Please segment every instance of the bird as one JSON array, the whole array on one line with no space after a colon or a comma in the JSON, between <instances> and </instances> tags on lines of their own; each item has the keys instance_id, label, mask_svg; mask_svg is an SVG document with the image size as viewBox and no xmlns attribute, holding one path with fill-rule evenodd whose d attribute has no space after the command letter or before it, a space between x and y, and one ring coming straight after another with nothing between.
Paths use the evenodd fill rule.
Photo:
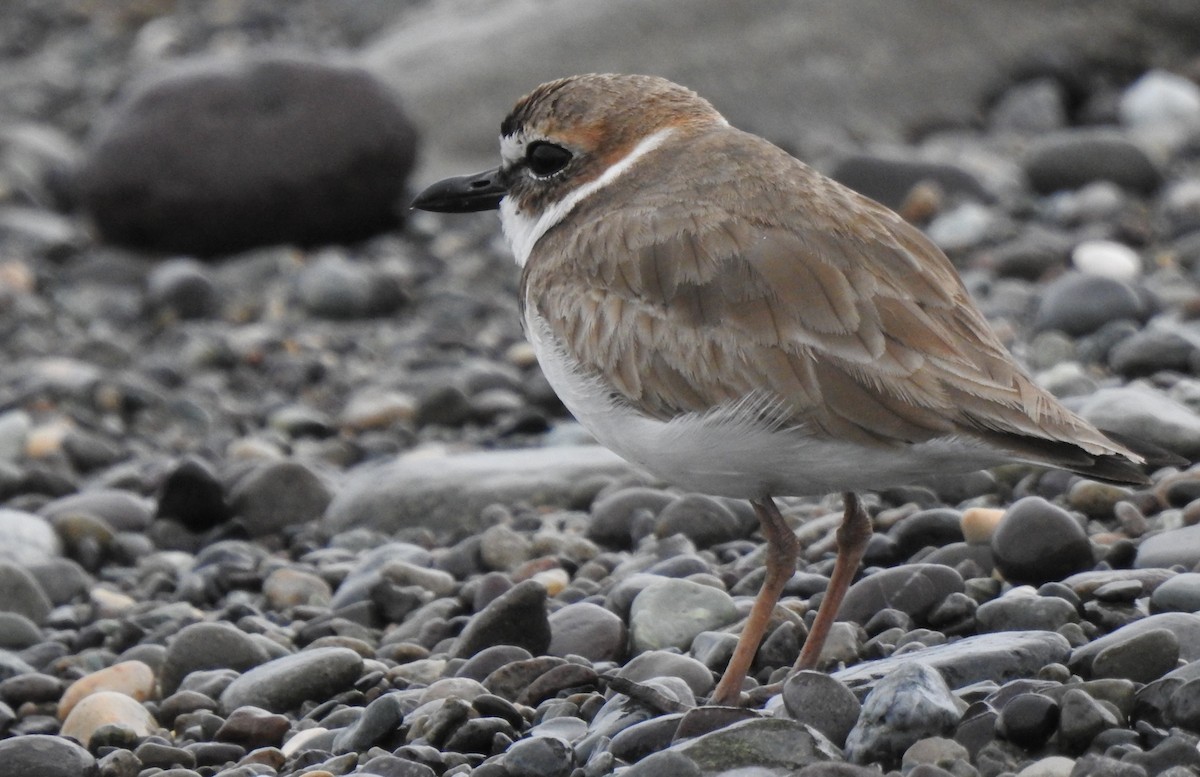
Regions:
<instances>
[{"instance_id":1,"label":"bird","mask_svg":"<svg viewBox=\"0 0 1200 777\"><path fill-rule=\"evenodd\" d=\"M544 83L519 100L500 126L500 165L492 170L440 180L420 192L411 207L445 214L497 210L520 273L519 314L542 371L567 410L600 444L680 489L751 502L766 543L765 576L725 671L707 702L718 706L745 704L747 675L784 587L795 573L800 547L776 499L842 493L843 508L831 578L793 669L813 669L874 529L858 493L1016 462L1059 468L1109 483L1146 484L1143 456L1081 419L1033 381L1001 343L945 254L918 229L889 209L827 177L767 140L736 128L703 97L657 75L583 74Z\"/></svg>"}]
</instances>

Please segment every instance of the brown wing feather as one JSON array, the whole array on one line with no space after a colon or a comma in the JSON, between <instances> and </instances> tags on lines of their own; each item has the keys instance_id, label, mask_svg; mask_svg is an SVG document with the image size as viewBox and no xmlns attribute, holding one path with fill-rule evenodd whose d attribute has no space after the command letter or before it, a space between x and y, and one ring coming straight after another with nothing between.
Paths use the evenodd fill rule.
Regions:
<instances>
[{"instance_id":1,"label":"brown wing feather","mask_svg":"<svg viewBox=\"0 0 1200 777\"><path fill-rule=\"evenodd\" d=\"M682 151L664 151L630 171L626 182L663 207L625 213L611 190L601 189L540 240L524 270L525 297L585 366L611 379L614 391L645 413L665 420L765 393L789 411L788 422L816 435L887 447L958 434L1008 446L1017 455L1080 469L1094 457L1136 457L1064 408L1023 373L993 333L946 258L921 233L888 210L823 177L756 137L725 128L701 137ZM737 177L737 160L751 153L758 162L754 179ZM663 171L675 164L690 166L676 175ZM705 159L702 170L694 170L693 159ZM686 181L687 188L672 189L672 181Z\"/></svg>"}]
</instances>

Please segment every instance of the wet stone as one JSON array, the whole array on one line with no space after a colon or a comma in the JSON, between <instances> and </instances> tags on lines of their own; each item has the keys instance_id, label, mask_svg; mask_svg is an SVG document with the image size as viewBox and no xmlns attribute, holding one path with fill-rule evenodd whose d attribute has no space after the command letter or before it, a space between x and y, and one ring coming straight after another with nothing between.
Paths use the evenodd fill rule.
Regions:
<instances>
[{"instance_id":1,"label":"wet stone","mask_svg":"<svg viewBox=\"0 0 1200 777\"><path fill-rule=\"evenodd\" d=\"M215 622L205 622L188 625L181 629L169 643L166 658L162 670L162 684L164 693L173 693L187 674L195 671L222 668L244 671L268 661L269 655L244 632L227 623Z\"/></svg>"},{"instance_id":2,"label":"wet stone","mask_svg":"<svg viewBox=\"0 0 1200 777\"><path fill-rule=\"evenodd\" d=\"M1119 721L1114 713L1082 690L1068 689L1062 698L1058 734L1062 747L1069 753L1081 753L1101 731L1119 726Z\"/></svg>"},{"instance_id":3,"label":"wet stone","mask_svg":"<svg viewBox=\"0 0 1200 777\"><path fill-rule=\"evenodd\" d=\"M96 760L85 748L62 737L32 734L0 740L0 762L10 774L32 777L92 777L98 774Z\"/></svg>"},{"instance_id":4,"label":"wet stone","mask_svg":"<svg viewBox=\"0 0 1200 777\"><path fill-rule=\"evenodd\" d=\"M575 765L573 751L568 744L558 739L549 737L535 737L514 743L503 756L510 773L534 777L568 777Z\"/></svg>"},{"instance_id":5,"label":"wet stone","mask_svg":"<svg viewBox=\"0 0 1200 777\"><path fill-rule=\"evenodd\" d=\"M633 601L630 613L630 637L632 648L636 653L671 647L686 649L699 632L729 625L737 619L738 613L731 597L720 589L683 579L662 579L652 583L642 590Z\"/></svg>"},{"instance_id":6,"label":"wet stone","mask_svg":"<svg viewBox=\"0 0 1200 777\"><path fill-rule=\"evenodd\" d=\"M1096 654L1091 666L1092 676L1098 678L1122 678L1141 683L1152 682L1177 667L1181 647L1176 634L1170 630L1161 628L1143 631L1107 647Z\"/></svg>"}]
</instances>

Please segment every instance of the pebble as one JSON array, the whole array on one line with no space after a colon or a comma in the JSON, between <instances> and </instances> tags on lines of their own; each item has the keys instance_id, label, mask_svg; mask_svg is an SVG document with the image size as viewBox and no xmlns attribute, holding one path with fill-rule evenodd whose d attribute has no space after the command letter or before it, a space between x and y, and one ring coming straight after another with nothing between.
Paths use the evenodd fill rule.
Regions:
<instances>
[{"instance_id":1,"label":"pebble","mask_svg":"<svg viewBox=\"0 0 1200 777\"><path fill-rule=\"evenodd\" d=\"M1174 634L1181 659L1188 662L1200 659L1200 615L1180 613L1163 613L1138 619L1073 651L1070 660L1072 670L1085 676L1090 675L1094 668L1094 661L1103 651L1159 629L1164 629Z\"/></svg>"},{"instance_id":2,"label":"pebble","mask_svg":"<svg viewBox=\"0 0 1200 777\"><path fill-rule=\"evenodd\" d=\"M1014 503L1007 511L992 537L991 545L997 569L1013 584L1028 583L1038 585L1050 581L1056 581L1075 573L1091 568L1095 564L1089 540L1077 521L1067 512L1039 497L1027 497Z\"/></svg>"},{"instance_id":3,"label":"pebble","mask_svg":"<svg viewBox=\"0 0 1200 777\"><path fill-rule=\"evenodd\" d=\"M1118 279L1100 275L1069 271L1044 287L1033 318L1034 330L1040 332L1055 330L1077 337L1094 333L1109 322L1121 320L1143 321L1149 314L1147 303L1132 286Z\"/></svg>"},{"instance_id":4,"label":"pebble","mask_svg":"<svg viewBox=\"0 0 1200 777\"><path fill-rule=\"evenodd\" d=\"M1010 595L980 604L976 611L976 620L981 632L1021 631L1030 630L1056 631L1065 624L1080 622L1080 616L1074 604L1056 596Z\"/></svg>"},{"instance_id":5,"label":"pebble","mask_svg":"<svg viewBox=\"0 0 1200 777\"><path fill-rule=\"evenodd\" d=\"M823 672L800 671L792 674L785 681L782 692L783 705L791 718L818 731L838 747L843 747L861 712L862 706L855 695L842 683Z\"/></svg>"},{"instance_id":6,"label":"pebble","mask_svg":"<svg viewBox=\"0 0 1200 777\"><path fill-rule=\"evenodd\" d=\"M1138 633L1105 648L1095 655L1091 668L1092 676L1099 678L1122 678L1141 683L1153 682L1177 666L1180 653L1179 641L1174 632L1163 627Z\"/></svg>"},{"instance_id":7,"label":"pebble","mask_svg":"<svg viewBox=\"0 0 1200 777\"><path fill-rule=\"evenodd\" d=\"M907 662L901 664L882 678L864 700L859 719L849 734L845 746L847 758L856 763L896 763L910 746L927 736L940 736L951 732L962 716L945 681L936 670L917 662Z\"/></svg>"},{"instance_id":8,"label":"pebble","mask_svg":"<svg viewBox=\"0 0 1200 777\"><path fill-rule=\"evenodd\" d=\"M1079 403L1076 411L1094 425L1118 434L1130 435L1186 457L1200 456L1200 417L1183 405L1150 388L1129 386L1120 388L1104 388Z\"/></svg>"},{"instance_id":9,"label":"pebble","mask_svg":"<svg viewBox=\"0 0 1200 777\"><path fill-rule=\"evenodd\" d=\"M146 289L146 301L150 308L167 317L183 320L213 318L220 312L220 293L214 281L203 265L193 260L177 258L169 260L155 267L147 276Z\"/></svg>"},{"instance_id":10,"label":"pebble","mask_svg":"<svg viewBox=\"0 0 1200 777\"><path fill-rule=\"evenodd\" d=\"M26 567L31 565L49 562L62 553L62 544L57 534L48 521L36 515L9 508L0 508L0 560Z\"/></svg>"},{"instance_id":11,"label":"pebble","mask_svg":"<svg viewBox=\"0 0 1200 777\"><path fill-rule=\"evenodd\" d=\"M873 614L884 608L896 609L909 615L919 622L939 603L952 593L960 593L964 590L962 577L954 569L937 564L909 564L880 571L865 577L851 586L838 613L838 618L858 623L866 623Z\"/></svg>"},{"instance_id":12,"label":"pebble","mask_svg":"<svg viewBox=\"0 0 1200 777\"><path fill-rule=\"evenodd\" d=\"M394 226L400 220L390 205L401 193L415 157L416 133L393 95L362 68L296 56L261 56L178 61L152 79L144 79L114 108L92 140L78 178L81 200L104 237L111 242L182 254L209 255L275 243L312 244L359 239ZM217 118L202 125L184 119L195 111L210 112ZM160 164L169 164L173 175L162 177ZM125 195L128 190L142 193L136 199Z\"/></svg>"},{"instance_id":13,"label":"pebble","mask_svg":"<svg viewBox=\"0 0 1200 777\"><path fill-rule=\"evenodd\" d=\"M30 734L0 740L0 760L8 774L35 777L78 777L97 773L96 759L84 747L58 736L38 734Z\"/></svg>"},{"instance_id":14,"label":"pebble","mask_svg":"<svg viewBox=\"0 0 1200 777\"><path fill-rule=\"evenodd\" d=\"M746 720L676 744L665 750L645 758L623 773L627 777L648 777L666 774L688 774L713 775L722 773L753 774L773 774L794 772L814 762L840 760L838 749L822 737L800 723L777 717Z\"/></svg>"},{"instance_id":15,"label":"pebble","mask_svg":"<svg viewBox=\"0 0 1200 777\"><path fill-rule=\"evenodd\" d=\"M1028 750L1035 750L1045 744L1057 730L1060 714L1059 704L1048 696L1036 693L1020 693L1009 700L1004 705L996 722L997 733L1007 740Z\"/></svg>"},{"instance_id":16,"label":"pebble","mask_svg":"<svg viewBox=\"0 0 1200 777\"><path fill-rule=\"evenodd\" d=\"M1071 253L1071 261L1075 268L1083 273L1110 278L1120 281L1131 282L1136 280L1142 273L1142 261L1136 251L1124 244L1106 240L1086 240L1075 246Z\"/></svg>"},{"instance_id":17,"label":"pebble","mask_svg":"<svg viewBox=\"0 0 1200 777\"><path fill-rule=\"evenodd\" d=\"M1189 569L1193 569L1200 565L1200 524L1166 531L1146 537L1139 545L1134 563L1137 568L1149 569L1179 566Z\"/></svg>"},{"instance_id":18,"label":"pebble","mask_svg":"<svg viewBox=\"0 0 1200 777\"><path fill-rule=\"evenodd\" d=\"M42 623L50 613L53 605L33 575L23 566L6 562L0 562L0 609L24 616L36 624Z\"/></svg>"},{"instance_id":19,"label":"pebble","mask_svg":"<svg viewBox=\"0 0 1200 777\"><path fill-rule=\"evenodd\" d=\"M623 660L627 652L628 633L625 622L614 613L596 604L584 601L567 605L551 613L548 618L551 636L547 654L557 656L579 655L594 662Z\"/></svg>"},{"instance_id":20,"label":"pebble","mask_svg":"<svg viewBox=\"0 0 1200 777\"><path fill-rule=\"evenodd\" d=\"M1063 747L1070 753L1081 753L1102 731L1119 726L1119 720L1112 710L1079 689L1067 689L1062 698L1059 720L1058 736Z\"/></svg>"},{"instance_id":21,"label":"pebble","mask_svg":"<svg viewBox=\"0 0 1200 777\"><path fill-rule=\"evenodd\" d=\"M957 641L872 661L867 661L833 673L833 677L862 697L884 677L905 663L918 662L937 670L951 687L956 688L988 680L999 682L1015 677L1030 677L1048 664L1065 663L1071 655L1071 646L1063 636L1053 632L1029 631L970 636Z\"/></svg>"},{"instance_id":22,"label":"pebble","mask_svg":"<svg viewBox=\"0 0 1200 777\"><path fill-rule=\"evenodd\" d=\"M470 658L486 648L501 644L524 648L534 655L544 653L551 642L551 629L546 611L546 589L535 581L530 580L518 584L493 600L481 611L473 616L459 637L452 652L452 656L460 658Z\"/></svg>"},{"instance_id":23,"label":"pebble","mask_svg":"<svg viewBox=\"0 0 1200 777\"><path fill-rule=\"evenodd\" d=\"M680 497L663 507L656 520L654 530L657 537L668 537L674 534L682 534L701 548L733 541L746 535L746 528L733 511L717 499L700 494L689 494Z\"/></svg>"},{"instance_id":24,"label":"pebble","mask_svg":"<svg viewBox=\"0 0 1200 777\"><path fill-rule=\"evenodd\" d=\"M279 568L270 573L263 582L263 592L273 609L282 610L301 605L325 606L329 604L332 596L332 591L328 583L317 575L297 569Z\"/></svg>"},{"instance_id":25,"label":"pebble","mask_svg":"<svg viewBox=\"0 0 1200 777\"><path fill-rule=\"evenodd\" d=\"M363 660L355 651L342 647L325 647L306 650L256 666L238 677L220 694L221 708L227 713L244 706L260 707L272 712L284 712L297 708L304 700L325 699L347 689L362 674Z\"/></svg>"},{"instance_id":26,"label":"pebble","mask_svg":"<svg viewBox=\"0 0 1200 777\"><path fill-rule=\"evenodd\" d=\"M156 729L157 723L143 705L126 694L114 691L98 691L81 699L72 709L70 714L63 720L60 734L90 746L93 736L102 730L110 727L118 729L134 739L150 735Z\"/></svg>"},{"instance_id":27,"label":"pebble","mask_svg":"<svg viewBox=\"0 0 1200 777\"><path fill-rule=\"evenodd\" d=\"M1200 125L1200 89L1194 81L1183 76L1163 70L1151 69L1139 77L1122 92L1118 105L1118 114L1122 124L1133 127L1157 127L1163 125L1179 125L1193 129Z\"/></svg>"},{"instance_id":28,"label":"pebble","mask_svg":"<svg viewBox=\"0 0 1200 777\"><path fill-rule=\"evenodd\" d=\"M265 463L242 476L230 491L229 498L232 512L239 516L251 536L260 537L280 531L288 527L321 518L332 497L332 490L312 468L298 461L278 461Z\"/></svg>"},{"instance_id":29,"label":"pebble","mask_svg":"<svg viewBox=\"0 0 1200 777\"><path fill-rule=\"evenodd\" d=\"M1200 573L1185 573L1174 576L1154 588L1150 596L1150 607L1152 612L1177 612L1192 613L1200 611Z\"/></svg>"},{"instance_id":30,"label":"pebble","mask_svg":"<svg viewBox=\"0 0 1200 777\"><path fill-rule=\"evenodd\" d=\"M251 705L244 705L230 711L226 719L212 735L215 741L235 744L251 749L280 746L291 725L288 718Z\"/></svg>"},{"instance_id":31,"label":"pebble","mask_svg":"<svg viewBox=\"0 0 1200 777\"><path fill-rule=\"evenodd\" d=\"M686 650L700 632L730 625L738 619L738 611L732 598L722 590L688 580L667 578L652 583L642 590L633 601L630 612L629 629L631 649L636 653L672 647Z\"/></svg>"},{"instance_id":32,"label":"pebble","mask_svg":"<svg viewBox=\"0 0 1200 777\"><path fill-rule=\"evenodd\" d=\"M261 645L254 642L247 634L228 623L216 622L185 625L169 643L161 674L162 691L169 695L179 688L182 681L192 672L219 668L243 671L267 662L270 657Z\"/></svg>"},{"instance_id":33,"label":"pebble","mask_svg":"<svg viewBox=\"0 0 1200 777\"><path fill-rule=\"evenodd\" d=\"M1162 175L1144 151L1120 133L1105 129L1078 128L1047 134L1032 142L1022 164L1031 185L1037 192L1046 194L1065 189L1076 189L1096 181L1110 181L1129 191L1147 193L1154 191L1161 183Z\"/></svg>"},{"instance_id":34,"label":"pebble","mask_svg":"<svg viewBox=\"0 0 1200 777\"><path fill-rule=\"evenodd\" d=\"M141 661L132 660L120 662L90 674L72 683L66 690L58 704L57 713L60 720L65 720L77 704L87 697L96 693L110 691L124 694L139 702L144 701L154 694L157 682L153 669Z\"/></svg>"}]
</instances>

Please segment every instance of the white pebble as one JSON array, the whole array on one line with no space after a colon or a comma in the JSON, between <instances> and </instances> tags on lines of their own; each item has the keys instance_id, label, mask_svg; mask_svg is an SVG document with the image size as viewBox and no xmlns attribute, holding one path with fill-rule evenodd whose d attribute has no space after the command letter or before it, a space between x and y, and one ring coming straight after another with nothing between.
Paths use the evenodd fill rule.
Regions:
<instances>
[{"instance_id":1,"label":"white pebble","mask_svg":"<svg viewBox=\"0 0 1200 777\"><path fill-rule=\"evenodd\" d=\"M1121 96L1118 108L1121 121L1125 126L1142 127L1169 124L1188 126L1200 126L1200 85L1182 76L1162 70L1151 70L1129 86Z\"/></svg>"},{"instance_id":2,"label":"white pebble","mask_svg":"<svg viewBox=\"0 0 1200 777\"><path fill-rule=\"evenodd\" d=\"M1112 278L1117 280L1128 281L1135 279L1141 274L1142 264L1139 255L1131 248L1120 243L1104 240L1088 240L1077 245L1072 252L1072 262L1075 267L1084 273Z\"/></svg>"}]
</instances>

